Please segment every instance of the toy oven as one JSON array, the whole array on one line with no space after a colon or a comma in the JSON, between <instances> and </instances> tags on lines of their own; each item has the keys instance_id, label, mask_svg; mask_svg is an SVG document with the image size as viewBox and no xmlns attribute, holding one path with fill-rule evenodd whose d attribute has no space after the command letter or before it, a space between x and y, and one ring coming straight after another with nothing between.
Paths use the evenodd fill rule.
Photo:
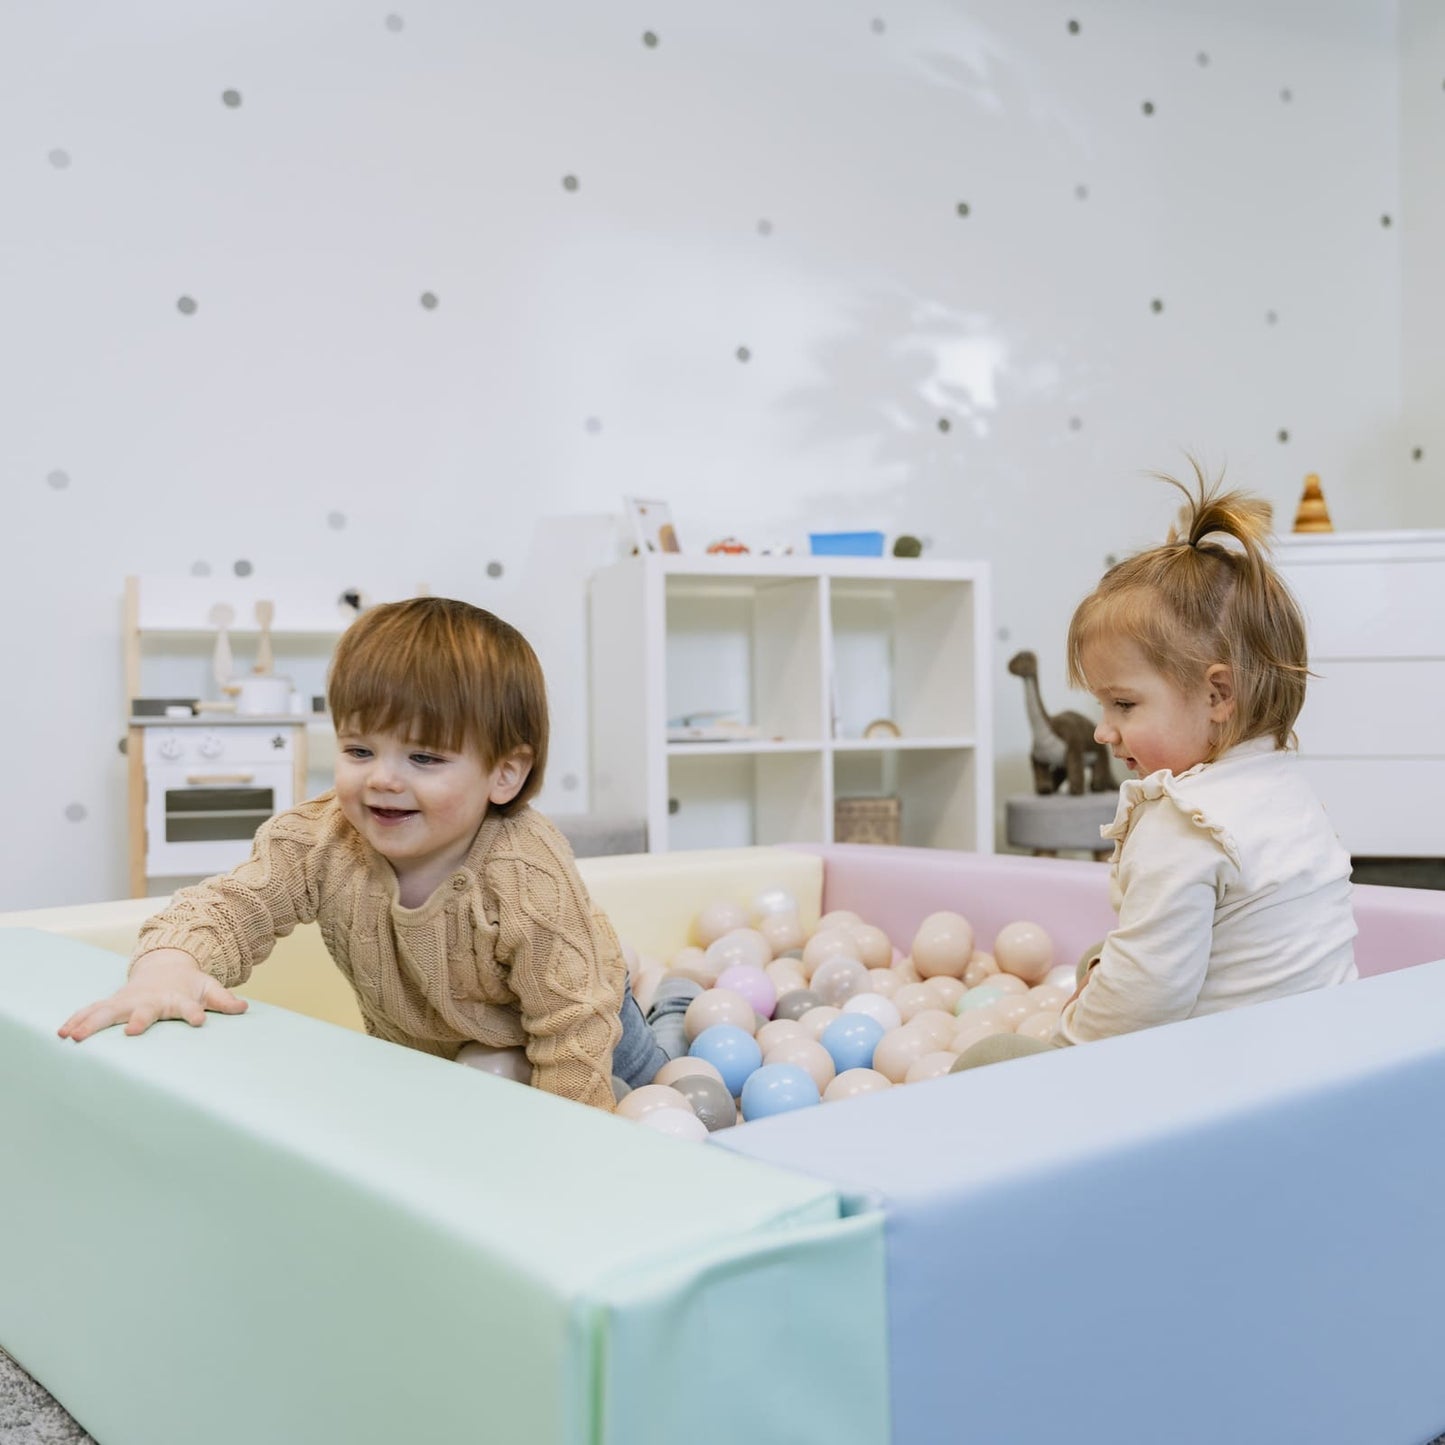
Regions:
<instances>
[{"instance_id":1,"label":"toy oven","mask_svg":"<svg viewBox=\"0 0 1445 1445\"><path fill-rule=\"evenodd\" d=\"M173 877L211 874L232 868L247 858L256 829L268 818L297 801L298 727L274 726L146 727L145 732L145 871L148 876Z\"/></svg>"}]
</instances>

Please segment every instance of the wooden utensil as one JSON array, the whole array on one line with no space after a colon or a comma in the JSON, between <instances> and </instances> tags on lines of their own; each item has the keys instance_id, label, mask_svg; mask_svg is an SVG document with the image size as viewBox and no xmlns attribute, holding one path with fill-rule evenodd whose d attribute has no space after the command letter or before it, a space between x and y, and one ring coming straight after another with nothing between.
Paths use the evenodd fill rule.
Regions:
<instances>
[{"instance_id":1,"label":"wooden utensil","mask_svg":"<svg viewBox=\"0 0 1445 1445\"><path fill-rule=\"evenodd\" d=\"M235 619L234 607L223 602L212 605L208 617L209 622L218 629L213 658L213 675L219 687L224 689L233 675L233 659L227 630Z\"/></svg>"},{"instance_id":2,"label":"wooden utensil","mask_svg":"<svg viewBox=\"0 0 1445 1445\"><path fill-rule=\"evenodd\" d=\"M255 604L255 613L260 632L256 661L253 668L254 674L269 675L274 667L271 638L271 627L274 616L274 602L270 600L257 600Z\"/></svg>"}]
</instances>

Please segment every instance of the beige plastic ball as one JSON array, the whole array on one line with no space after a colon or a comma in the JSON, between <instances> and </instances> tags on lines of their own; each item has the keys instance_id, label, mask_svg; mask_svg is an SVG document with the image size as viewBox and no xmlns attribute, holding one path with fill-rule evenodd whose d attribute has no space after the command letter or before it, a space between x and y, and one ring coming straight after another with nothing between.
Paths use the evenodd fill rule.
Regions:
<instances>
[{"instance_id":1,"label":"beige plastic ball","mask_svg":"<svg viewBox=\"0 0 1445 1445\"><path fill-rule=\"evenodd\" d=\"M895 960L891 967L891 971L904 983L915 983L924 981L910 955L906 955L901 958Z\"/></svg>"},{"instance_id":2,"label":"beige plastic ball","mask_svg":"<svg viewBox=\"0 0 1445 1445\"><path fill-rule=\"evenodd\" d=\"M864 921L859 914L851 910L839 909L824 913L819 919L818 930L837 928L848 931L862 925Z\"/></svg>"},{"instance_id":3,"label":"beige plastic ball","mask_svg":"<svg viewBox=\"0 0 1445 1445\"><path fill-rule=\"evenodd\" d=\"M1049 934L1038 924L1027 921L1018 921L1004 926L995 938L993 952L1001 970L1024 980L1030 984L1040 983L1048 974L1054 961L1054 946Z\"/></svg>"},{"instance_id":4,"label":"beige plastic ball","mask_svg":"<svg viewBox=\"0 0 1445 1445\"><path fill-rule=\"evenodd\" d=\"M681 1109L689 1113L694 1113L685 1095L670 1087L653 1083L633 1090L617 1104L616 1111L621 1116L632 1119L639 1119L646 1114L659 1109Z\"/></svg>"},{"instance_id":5,"label":"beige plastic ball","mask_svg":"<svg viewBox=\"0 0 1445 1445\"><path fill-rule=\"evenodd\" d=\"M719 1082L724 1082L720 1071L710 1062L700 1057L685 1056L665 1062L651 1081L654 1085L668 1086L678 1079L689 1076L701 1076L713 1078Z\"/></svg>"},{"instance_id":6,"label":"beige plastic ball","mask_svg":"<svg viewBox=\"0 0 1445 1445\"><path fill-rule=\"evenodd\" d=\"M950 1045L955 1053L962 1053L972 1044L985 1037L1011 1032L1009 1028L999 1019L990 1015L984 1015L980 1012L969 1015L959 1022Z\"/></svg>"},{"instance_id":7,"label":"beige plastic ball","mask_svg":"<svg viewBox=\"0 0 1445 1445\"><path fill-rule=\"evenodd\" d=\"M916 1013L906 1023L905 1027L922 1032L935 1050L948 1048L956 1031L958 1021L953 1015L934 1008L927 1008Z\"/></svg>"},{"instance_id":8,"label":"beige plastic ball","mask_svg":"<svg viewBox=\"0 0 1445 1445\"><path fill-rule=\"evenodd\" d=\"M905 1026L885 1033L876 1046L872 1066L896 1084L903 1082L910 1067L928 1053L935 1051L927 1034Z\"/></svg>"},{"instance_id":9,"label":"beige plastic ball","mask_svg":"<svg viewBox=\"0 0 1445 1445\"><path fill-rule=\"evenodd\" d=\"M914 965L924 979L943 974L959 977L964 973L973 951L974 933L972 926L962 915L949 911L940 911L927 916L920 925L912 944L911 955Z\"/></svg>"},{"instance_id":10,"label":"beige plastic ball","mask_svg":"<svg viewBox=\"0 0 1445 1445\"><path fill-rule=\"evenodd\" d=\"M532 1066L523 1047L492 1047L474 1041L463 1045L455 1057L457 1062L478 1070L525 1084L531 1084Z\"/></svg>"},{"instance_id":11,"label":"beige plastic ball","mask_svg":"<svg viewBox=\"0 0 1445 1445\"><path fill-rule=\"evenodd\" d=\"M755 1011L747 999L732 989L714 988L702 991L689 1005L684 1015L684 1035L690 1043L707 1028L721 1024L735 1025L751 1035L757 1027Z\"/></svg>"},{"instance_id":12,"label":"beige plastic ball","mask_svg":"<svg viewBox=\"0 0 1445 1445\"><path fill-rule=\"evenodd\" d=\"M868 991L891 999L906 982L893 968L877 968L869 970Z\"/></svg>"},{"instance_id":13,"label":"beige plastic ball","mask_svg":"<svg viewBox=\"0 0 1445 1445\"><path fill-rule=\"evenodd\" d=\"M769 1049L788 1038L811 1038L810 1034L795 1020L775 1019L767 1022L758 1028L755 1038L759 1048L765 1056Z\"/></svg>"},{"instance_id":14,"label":"beige plastic ball","mask_svg":"<svg viewBox=\"0 0 1445 1445\"><path fill-rule=\"evenodd\" d=\"M1007 996L990 1006L992 1013L1017 1032L1021 1023L1037 1011L1026 995L1013 994Z\"/></svg>"},{"instance_id":15,"label":"beige plastic ball","mask_svg":"<svg viewBox=\"0 0 1445 1445\"><path fill-rule=\"evenodd\" d=\"M1029 990L1029 985L1021 978L1016 975L1004 972L1000 972L988 977L981 986L998 990L1003 995L1011 995L1026 996Z\"/></svg>"},{"instance_id":16,"label":"beige plastic ball","mask_svg":"<svg viewBox=\"0 0 1445 1445\"><path fill-rule=\"evenodd\" d=\"M850 933L838 929L819 929L806 943L803 950L802 964L805 973L810 980L820 964L833 957L848 957L858 961Z\"/></svg>"},{"instance_id":17,"label":"beige plastic ball","mask_svg":"<svg viewBox=\"0 0 1445 1445\"><path fill-rule=\"evenodd\" d=\"M751 899L751 914L755 922L773 915L784 914L798 915L798 903L796 897L788 890L780 886L773 886L763 889Z\"/></svg>"},{"instance_id":18,"label":"beige plastic ball","mask_svg":"<svg viewBox=\"0 0 1445 1445\"><path fill-rule=\"evenodd\" d=\"M730 931L710 944L705 951L707 962L718 969L719 974L728 968L740 965L763 967L772 960L773 954L770 946L762 934L752 928L738 928Z\"/></svg>"},{"instance_id":19,"label":"beige plastic ball","mask_svg":"<svg viewBox=\"0 0 1445 1445\"><path fill-rule=\"evenodd\" d=\"M823 1092L823 1102L836 1102L882 1091L894 1086L892 1081L886 1076L871 1068L855 1068L839 1073Z\"/></svg>"},{"instance_id":20,"label":"beige plastic ball","mask_svg":"<svg viewBox=\"0 0 1445 1445\"><path fill-rule=\"evenodd\" d=\"M868 983L868 971L858 960L841 955L836 955L823 960L812 974L810 987L826 1004L840 1007L851 997L866 990Z\"/></svg>"},{"instance_id":21,"label":"beige plastic ball","mask_svg":"<svg viewBox=\"0 0 1445 1445\"><path fill-rule=\"evenodd\" d=\"M764 1064L787 1063L803 1068L812 1078L821 1093L834 1078L836 1068L831 1056L823 1046L810 1037L784 1039L765 1053L763 1059Z\"/></svg>"},{"instance_id":22,"label":"beige plastic ball","mask_svg":"<svg viewBox=\"0 0 1445 1445\"><path fill-rule=\"evenodd\" d=\"M1061 1012L1072 996L1073 988L1066 989L1045 983L1030 989L1028 996L1036 1011L1046 1011Z\"/></svg>"},{"instance_id":23,"label":"beige plastic ball","mask_svg":"<svg viewBox=\"0 0 1445 1445\"><path fill-rule=\"evenodd\" d=\"M668 971L693 980L706 989L714 986L720 971L708 958L704 949L694 946L687 946L677 952L669 962Z\"/></svg>"},{"instance_id":24,"label":"beige plastic ball","mask_svg":"<svg viewBox=\"0 0 1445 1445\"><path fill-rule=\"evenodd\" d=\"M965 985L960 979L949 975L937 975L925 981L922 986L926 988L938 1008L951 1013L958 1000L965 991Z\"/></svg>"},{"instance_id":25,"label":"beige plastic ball","mask_svg":"<svg viewBox=\"0 0 1445 1445\"><path fill-rule=\"evenodd\" d=\"M620 948L630 976L635 976L640 970L641 962L638 950L625 940L619 939Z\"/></svg>"},{"instance_id":26,"label":"beige plastic ball","mask_svg":"<svg viewBox=\"0 0 1445 1445\"><path fill-rule=\"evenodd\" d=\"M891 965L893 954L893 947L887 935L877 926L862 924L852 930L853 941L859 958L868 969L885 968Z\"/></svg>"},{"instance_id":27,"label":"beige plastic ball","mask_svg":"<svg viewBox=\"0 0 1445 1445\"><path fill-rule=\"evenodd\" d=\"M748 911L745 907L731 900L717 900L704 907L694 918L691 931L692 942L704 948L730 931L747 926L750 922Z\"/></svg>"},{"instance_id":28,"label":"beige plastic ball","mask_svg":"<svg viewBox=\"0 0 1445 1445\"><path fill-rule=\"evenodd\" d=\"M1015 1033L1021 1036L1047 1042L1054 1037L1060 1016L1057 1012L1041 1011L1031 1015L1019 1023Z\"/></svg>"},{"instance_id":29,"label":"beige plastic ball","mask_svg":"<svg viewBox=\"0 0 1445 1445\"><path fill-rule=\"evenodd\" d=\"M796 912L767 914L759 919L756 926L758 931L770 946L774 957L796 948L801 948L806 941L806 935Z\"/></svg>"},{"instance_id":30,"label":"beige plastic ball","mask_svg":"<svg viewBox=\"0 0 1445 1445\"><path fill-rule=\"evenodd\" d=\"M966 988L976 987L999 973L997 962L990 953L976 951L972 956L962 976L962 980Z\"/></svg>"},{"instance_id":31,"label":"beige plastic ball","mask_svg":"<svg viewBox=\"0 0 1445 1445\"><path fill-rule=\"evenodd\" d=\"M805 1012L797 1021L807 1035L815 1041L819 1039L824 1031L831 1022L841 1015L841 1009L831 1006L817 1006Z\"/></svg>"},{"instance_id":32,"label":"beige plastic ball","mask_svg":"<svg viewBox=\"0 0 1445 1445\"><path fill-rule=\"evenodd\" d=\"M789 958L776 960L765 967L766 976L773 982L778 997L782 997L786 993L808 988L807 980L797 960Z\"/></svg>"},{"instance_id":33,"label":"beige plastic ball","mask_svg":"<svg viewBox=\"0 0 1445 1445\"><path fill-rule=\"evenodd\" d=\"M904 1079L904 1084L913 1084L943 1077L949 1074L958 1055L953 1051L939 1050L924 1055L909 1067Z\"/></svg>"},{"instance_id":34,"label":"beige plastic ball","mask_svg":"<svg viewBox=\"0 0 1445 1445\"><path fill-rule=\"evenodd\" d=\"M645 1013L650 1008L664 973L662 969L650 969L643 972L633 978L632 983L633 996L641 1010Z\"/></svg>"},{"instance_id":35,"label":"beige plastic ball","mask_svg":"<svg viewBox=\"0 0 1445 1445\"><path fill-rule=\"evenodd\" d=\"M640 1125L663 1135L695 1142L704 1140L708 1133L706 1125L689 1109L664 1108L649 1111L636 1120Z\"/></svg>"},{"instance_id":36,"label":"beige plastic ball","mask_svg":"<svg viewBox=\"0 0 1445 1445\"><path fill-rule=\"evenodd\" d=\"M892 1000L898 1009L905 1024L921 1011L936 1007L936 1000L925 984L921 983L904 984L895 993Z\"/></svg>"},{"instance_id":37,"label":"beige plastic ball","mask_svg":"<svg viewBox=\"0 0 1445 1445\"><path fill-rule=\"evenodd\" d=\"M1068 997L1072 995L1077 985L1076 965L1060 964L1054 966L1043 981L1044 986L1062 989Z\"/></svg>"}]
</instances>

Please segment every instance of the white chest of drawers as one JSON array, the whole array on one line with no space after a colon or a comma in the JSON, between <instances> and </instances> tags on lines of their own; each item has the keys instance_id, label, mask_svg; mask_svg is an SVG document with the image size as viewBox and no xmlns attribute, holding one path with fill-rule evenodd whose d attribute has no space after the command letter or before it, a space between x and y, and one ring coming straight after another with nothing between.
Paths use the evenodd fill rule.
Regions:
<instances>
[{"instance_id":1,"label":"white chest of drawers","mask_svg":"<svg viewBox=\"0 0 1445 1445\"><path fill-rule=\"evenodd\" d=\"M1305 706L1297 725L1302 758L1347 850L1356 857L1445 857L1445 531L1328 534L1280 539L1279 567L1304 609L1309 632L1311 677Z\"/></svg>"}]
</instances>

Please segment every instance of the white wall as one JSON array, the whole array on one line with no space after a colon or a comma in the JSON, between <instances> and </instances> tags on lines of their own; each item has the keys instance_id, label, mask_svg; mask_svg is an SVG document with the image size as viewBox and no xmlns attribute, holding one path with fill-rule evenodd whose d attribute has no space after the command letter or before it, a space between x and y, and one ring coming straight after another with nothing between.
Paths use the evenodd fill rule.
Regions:
<instances>
[{"instance_id":1,"label":"white wall","mask_svg":"<svg viewBox=\"0 0 1445 1445\"><path fill-rule=\"evenodd\" d=\"M544 807L571 812L588 803L583 579L621 545L624 493L669 498L686 548L735 532L756 544L833 526L920 532L937 556L989 556L997 566L999 795L1028 786L1022 693L1002 664L1019 645L1040 652L1046 701L1062 707L1064 624L1106 557L1160 537L1173 503L1144 470L1181 467L1186 446L1271 498L1288 524L1306 471L1319 471L1338 527L1445 525L1439 493L1438 328L1402 338L1402 237L1438 313L1441 220L1418 246L1411 209L1439 175L1441 36L1425 0L1406 0L1406 24L1434 46L1417 101L1403 94L1395 0L1187 0L1020 6L1001 0L753 0L479 5L460 0L391 0L391 13L328 0L52 4L8 7L0 36L1 332L4 653L8 831L0 908L121 895L125 877L119 598L126 573L319 575L338 588L403 576L497 609L534 638L550 673L557 729ZM1413 409L1402 417L1402 355Z\"/></svg>"}]
</instances>

